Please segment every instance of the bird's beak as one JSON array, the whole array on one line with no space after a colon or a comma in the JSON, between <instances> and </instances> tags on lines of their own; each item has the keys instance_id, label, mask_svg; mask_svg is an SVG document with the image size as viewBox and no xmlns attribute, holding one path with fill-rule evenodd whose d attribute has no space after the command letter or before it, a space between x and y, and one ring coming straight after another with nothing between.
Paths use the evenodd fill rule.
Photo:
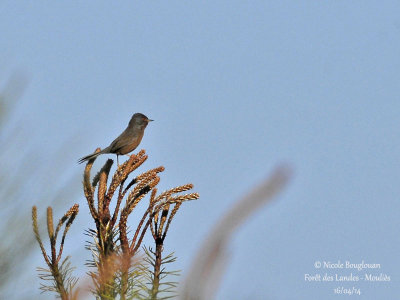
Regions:
<instances>
[{"instance_id":1,"label":"bird's beak","mask_svg":"<svg viewBox=\"0 0 400 300\"><path fill-rule=\"evenodd\" d=\"M147 119L147 122L155 121L154 120L150 119Z\"/></svg>"}]
</instances>

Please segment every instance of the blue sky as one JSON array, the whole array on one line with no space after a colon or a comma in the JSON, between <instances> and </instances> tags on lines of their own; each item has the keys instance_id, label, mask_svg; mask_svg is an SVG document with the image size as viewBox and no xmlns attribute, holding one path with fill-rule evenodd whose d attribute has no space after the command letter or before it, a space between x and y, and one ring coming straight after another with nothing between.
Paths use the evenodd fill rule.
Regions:
<instances>
[{"instance_id":1,"label":"blue sky","mask_svg":"<svg viewBox=\"0 0 400 300\"><path fill-rule=\"evenodd\" d=\"M400 132L399 128L400 4L396 1L206 1L193 2L173 1L142 2L122 1L112 4L102 1L80 3L68 1L46 2L1 1L0 6L0 79L4 82L14 71L24 74L30 79L13 119L29 138L29 146L38 154L37 164L50 164L48 157L62 156L65 168L59 170L60 176L71 177L71 189L76 190L75 197L63 203L63 209L80 202L81 212L66 244L77 264L81 264L86 254L77 241L84 241L83 230L91 226L80 185L83 166L75 163L78 158L110 143L126 126L133 112L142 112L155 121L149 125L141 145L150 156L142 171L163 164L166 168L160 183L161 190L192 181L201 198L182 207L173 224L166 241L168 251L174 251L179 258L177 269L186 269L207 232L232 203L262 179L280 162L291 163L296 175L279 199L256 214L238 233L231 246L231 259L217 299L337 299L332 290L338 286L361 288L361 299L392 299L400 276L399 203ZM304 281L304 273L317 273L313 266L316 260L381 263L380 272L390 275L393 281L386 283L312 283ZM27 209L39 201L30 193L26 200ZM28 287L37 294L39 285L36 280ZM16 151L9 163L18 162L19 156ZM44 264L38 255L34 266ZM36 276L33 266L27 273ZM98 168L105 158L98 159Z\"/></svg>"}]
</instances>

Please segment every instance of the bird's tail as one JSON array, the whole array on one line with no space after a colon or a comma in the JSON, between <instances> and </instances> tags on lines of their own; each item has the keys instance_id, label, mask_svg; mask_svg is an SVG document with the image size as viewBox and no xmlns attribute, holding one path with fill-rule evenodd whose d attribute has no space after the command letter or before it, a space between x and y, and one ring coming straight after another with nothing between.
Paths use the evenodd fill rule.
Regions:
<instances>
[{"instance_id":1,"label":"bird's tail","mask_svg":"<svg viewBox=\"0 0 400 300\"><path fill-rule=\"evenodd\" d=\"M80 164L88 160L95 158L101 154L102 154L102 151L96 153L90 154L79 159L78 162Z\"/></svg>"}]
</instances>

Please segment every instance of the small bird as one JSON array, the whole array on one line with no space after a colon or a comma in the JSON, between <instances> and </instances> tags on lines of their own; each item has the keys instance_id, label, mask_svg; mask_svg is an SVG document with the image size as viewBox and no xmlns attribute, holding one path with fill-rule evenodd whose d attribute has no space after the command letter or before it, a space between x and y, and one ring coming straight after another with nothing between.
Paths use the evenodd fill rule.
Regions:
<instances>
[{"instance_id":1,"label":"small bird","mask_svg":"<svg viewBox=\"0 0 400 300\"><path fill-rule=\"evenodd\" d=\"M129 153L136 149L140 143L144 134L144 131L149 122L154 120L149 119L143 114L139 113L135 113L132 117L126 129L107 147L99 152L88 155L81 158L78 162L81 163L96 157L102 154L113 153L117 155L117 162L119 166L118 157L120 155L124 155Z\"/></svg>"}]
</instances>

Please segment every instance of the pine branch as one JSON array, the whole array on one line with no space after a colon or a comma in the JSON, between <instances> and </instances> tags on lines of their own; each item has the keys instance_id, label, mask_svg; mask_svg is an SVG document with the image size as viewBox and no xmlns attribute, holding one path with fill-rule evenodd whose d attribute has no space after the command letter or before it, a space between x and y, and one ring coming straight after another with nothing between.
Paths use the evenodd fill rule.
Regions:
<instances>
[{"instance_id":1,"label":"pine branch","mask_svg":"<svg viewBox=\"0 0 400 300\"><path fill-rule=\"evenodd\" d=\"M59 263L62 255L66 235L79 210L78 204L76 204L70 208L59 221L56 229L54 232L52 207L48 207L47 212L47 227L51 250L51 255L48 256L40 236L37 220L37 209L35 205L32 209L33 231L41 249L45 261L49 268L50 269L38 268L40 278L44 281L51 281L48 285L42 283L41 286L42 291L51 291L57 293L60 298L64 300L72 299L71 297L73 290L78 278L73 277L72 274L73 269L69 262L69 257L66 257L61 264ZM64 224L65 224L58 254L56 248L57 236Z\"/></svg>"}]
</instances>

